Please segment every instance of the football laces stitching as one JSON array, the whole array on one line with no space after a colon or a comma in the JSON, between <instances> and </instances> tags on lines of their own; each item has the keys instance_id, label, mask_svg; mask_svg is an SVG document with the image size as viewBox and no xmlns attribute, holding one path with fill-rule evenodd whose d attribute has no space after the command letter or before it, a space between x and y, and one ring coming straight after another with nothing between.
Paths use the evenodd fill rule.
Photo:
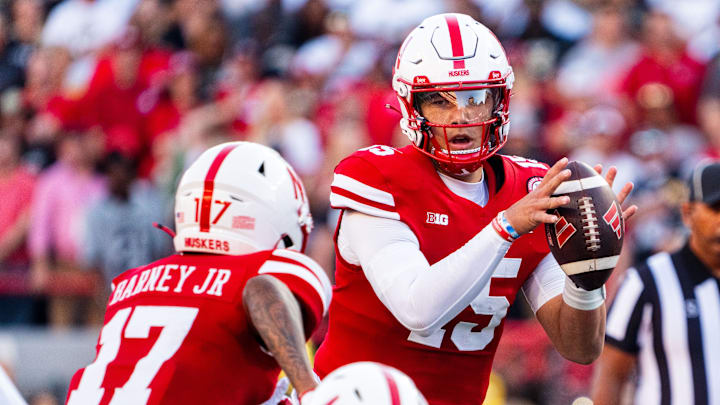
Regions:
<instances>
[{"instance_id":1,"label":"football laces stitching","mask_svg":"<svg viewBox=\"0 0 720 405\"><path fill-rule=\"evenodd\" d=\"M600 244L601 240L597 237L600 235L597 216L593 202L592 197L587 196L578 199L578 206L582 220L585 239L586 249L594 252L600 250L601 246Z\"/></svg>"}]
</instances>

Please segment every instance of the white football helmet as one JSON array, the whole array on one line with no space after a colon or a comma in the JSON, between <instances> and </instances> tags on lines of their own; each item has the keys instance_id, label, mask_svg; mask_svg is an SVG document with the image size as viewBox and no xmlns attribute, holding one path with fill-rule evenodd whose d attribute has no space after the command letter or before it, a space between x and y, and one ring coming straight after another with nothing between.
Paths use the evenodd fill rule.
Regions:
<instances>
[{"instance_id":1,"label":"white football helmet","mask_svg":"<svg viewBox=\"0 0 720 405\"><path fill-rule=\"evenodd\" d=\"M467 14L438 14L426 19L409 34L400 48L394 69L392 84L399 100L403 117L400 123L402 131L419 150L436 160L440 167L452 173L465 174L477 170L484 160L496 153L506 142L509 129L508 107L514 76L503 47L492 32ZM460 128L479 127L482 132L482 138L479 146L471 145L471 149L448 150L441 147L431 132L433 127L442 129L445 139L445 145L449 145L448 128ZM419 107L421 102L434 102L433 97L441 102L450 103L462 113L451 118L432 121L422 114ZM484 105L488 100L492 100L490 118L480 118L473 108Z\"/></svg>"},{"instance_id":2,"label":"white football helmet","mask_svg":"<svg viewBox=\"0 0 720 405\"><path fill-rule=\"evenodd\" d=\"M392 367L373 362L356 362L338 368L323 379L316 389L306 394L301 401L302 405L324 405L328 404L343 405L427 405L427 401L417 388L412 380L404 373Z\"/></svg>"},{"instance_id":3,"label":"white football helmet","mask_svg":"<svg viewBox=\"0 0 720 405\"><path fill-rule=\"evenodd\" d=\"M302 183L290 165L275 150L259 144L247 142L231 142L214 146L203 153L184 173L177 189L175 208L175 222L177 235L173 238L175 249L179 252L200 252L233 255L245 254L275 248L286 248L303 251L313 225L306 194Z\"/></svg>"}]
</instances>

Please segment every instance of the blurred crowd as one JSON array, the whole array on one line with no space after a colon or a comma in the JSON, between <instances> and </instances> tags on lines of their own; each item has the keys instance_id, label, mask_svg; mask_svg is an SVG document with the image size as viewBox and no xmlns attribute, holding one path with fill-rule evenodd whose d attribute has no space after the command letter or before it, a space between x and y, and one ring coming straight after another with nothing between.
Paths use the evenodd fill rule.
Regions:
<instances>
[{"instance_id":1,"label":"blurred crowd","mask_svg":"<svg viewBox=\"0 0 720 405\"><path fill-rule=\"evenodd\" d=\"M308 252L331 273L334 267L332 235L337 214L328 205L329 185L336 162L356 149L378 143L403 147L407 142L398 129L399 114L385 106L398 104L390 85L393 63L402 38L424 17L445 11L467 13L492 28L504 45L515 72L509 141L501 153L520 155L551 163L563 156L619 168L619 185L632 180L637 187L630 199L641 208L629 225L622 268L656 251L679 246L685 234L674 209L683 197L682 177L701 159L720 157L720 0L0 0L0 325L39 325L56 329L101 325L108 281L124 270L150 261L172 252L171 238L151 225L153 221L172 225L172 192L182 171L203 149L226 140L251 140L275 147L295 167L307 186L316 226ZM589 373L584 367L536 372L536 362L562 365L537 353L536 334L526 333L528 309L519 307L505 329L515 353L499 351L497 367L509 391L541 403L562 403L540 388L562 372L567 396L586 392Z\"/></svg>"}]
</instances>

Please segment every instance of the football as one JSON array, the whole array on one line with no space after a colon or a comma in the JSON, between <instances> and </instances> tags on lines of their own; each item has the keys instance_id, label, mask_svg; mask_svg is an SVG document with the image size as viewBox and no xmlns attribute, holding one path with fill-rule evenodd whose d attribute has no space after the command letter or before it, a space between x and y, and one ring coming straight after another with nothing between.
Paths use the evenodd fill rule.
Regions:
<instances>
[{"instance_id":1,"label":"football","mask_svg":"<svg viewBox=\"0 0 720 405\"><path fill-rule=\"evenodd\" d=\"M580 161L570 161L567 167L571 172L570 178L559 186L554 193L553 197L565 195L570 197L570 203L548 212L556 215L559 219L555 224L545 224L546 236L551 252L564 271L577 286L586 290L593 290L599 288L606 282L617 262L622 248L625 231L621 208L613 191L604 178L590 166Z\"/></svg>"}]
</instances>

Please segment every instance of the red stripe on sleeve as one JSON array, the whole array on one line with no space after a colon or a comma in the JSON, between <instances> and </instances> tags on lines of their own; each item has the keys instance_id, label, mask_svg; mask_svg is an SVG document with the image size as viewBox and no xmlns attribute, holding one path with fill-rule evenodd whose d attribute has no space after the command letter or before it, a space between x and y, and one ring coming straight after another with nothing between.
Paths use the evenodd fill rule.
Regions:
<instances>
[{"instance_id":1,"label":"red stripe on sleeve","mask_svg":"<svg viewBox=\"0 0 720 405\"><path fill-rule=\"evenodd\" d=\"M368 205L381 210L392 212L396 212L396 208L393 206L377 202L366 198L339 187L335 186L331 186L331 192L336 194L350 199L363 204Z\"/></svg>"},{"instance_id":2,"label":"red stripe on sleeve","mask_svg":"<svg viewBox=\"0 0 720 405\"><path fill-rule=\"evenodd\" d=\"M293 265L306 269L320 284L322 286L323 284L318 275L316 275L314 271L307 266L300 262L286 257L272 255L266 260L292 264Z\"/></svg>"},{"instance_id":3,"label":"red stripe on sleeve","mask_svg":"<svg viewBox=\"0 0 720 405\"><path fill-rule=\"evenodd\" d=\"M451 16L446 16L446 21L448 26L452 49L453 57L460 57L464 56L464 51L463 47L462 38L458 22L457 17L453 15L449 15ZM454 69L465 69L465 60L454 60Z\"/></svg>"},{"instance_id":4,"label":"red stripe on sleeve","mask_svg":"<svg viewBox=\"0 0 720 405\"><path fill-rule=\"evenodd\" d=\"M237 144L234 144L225 146L215 158L212 163L205 178L204 185L203 195L200 208L200 232L208 232L210 228L210 214L212 203L212 199L214 188L214 180L221 165L229 153L239 145Z\"/></svg>"}]
</instances>

